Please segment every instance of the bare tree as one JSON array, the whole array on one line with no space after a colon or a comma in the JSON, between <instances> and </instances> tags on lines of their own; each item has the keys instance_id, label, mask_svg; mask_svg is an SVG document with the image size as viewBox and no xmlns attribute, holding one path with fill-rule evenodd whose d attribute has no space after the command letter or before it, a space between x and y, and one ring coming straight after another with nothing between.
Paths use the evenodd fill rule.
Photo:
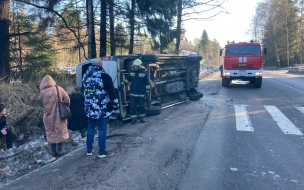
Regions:
<instances>
[{"instance_id":1,"label":"bare tree","mask_svg":"<svg viewBox=\"0 0 304 190\"><path fill-rule=\"evenodd\" d=\"M265 60L270 64L275 60L278 67L285 66L283 65L289 66L299 60L299 41L297 43L299 31L297 27L299 26L298 22L299 22L298 16L296 12L297 10L295 7L295 1L288 0L284 0L284 4L280 1L276 0L264 0L264 2L260 2L257 7L255 15L252 22L252 28L251 33L260 40L262 35L262 41L263 45L268 47L270 51L266 57L265 55Z\"/></svg>"},{"instance_id":2,"label":"bare tree","mask_svg":"<svg viewBox=\"0 0 304 190\"><path fill-rule=\"evenodd\" d=\"M195 0L177 0L177 13L178 11L177 17L176 38L176 42L175 53L179 52L180 39L182 22L185 21L190 20L205 21L214 17L220 14L221 13L226 13L228 12L223 9L222 4L225 2L227 2L227 0L203 0L202 2L198 2ZM203 14L210 11L213 10L217 10L214 15L208 16L203 16ZM195 9L200 9L199 11Z\"/></svg>"},{"instance_id":3,"label":"bare tree","mask_svg":"<svg viewBox=\"0 0 304 190\"><path fill-rule=\"evenodd\" d=\"M129 12L129 17L130 31L130 35L129 50L129 54L133 54L134 42L134 38L135 22L135 8L136 4L135 0L131 0L131 6Z\"/></svg>"},{"instance_id":4,"label":"bare tree","mask_svg":"<svg viewBox=\"0 0 304 190\"><path fill-rule=\"evenodd\" d=\"M115 34L114 29L115 31L114 22L114 0L109 0L109 13L110 29L110 54L111 56L115 55Z\"/></svg>"},{"instance_id":5,"label":"bare tree","mask_svg":"<svg viewBox=\"0 0 304 190\"><path fill-rule=\"evenodd\" d=\"M286 35L286 41L287 57L287 64L289 67L290 62L289 61L289 37L288 22L288 0L287 0L284 2L285 6L285 19Z\"/></svg>"},{"instance_id":6,"label":"bare tree","mask_svg":"<svg viewBox=\"0 0 304 190\"><path fill-rule=\"evenodd\" d=\"M88 58L95 58L96 56L96 40L95 36L94 21L93 3L93 0L86 0L87 15L87 19L88 35Z\"/></svg>"},{"instance_id":7,"label":"bare tree","mask_svg":"<svg viewBox=\"0 0 304 190\"><path fill-rule=\"evenodd\" d=\"M303 20L304 22L303 13L304 0L301 0L300 3L299 7L300 6L299 10L300 8L300 15L299 30L298 44L298 48L300 52L299 54L300 58L300 63L302 66L303 62L303 47L302 43L303 39Z\"/></svg>"},{"instance_id":8,"label":"bare tree","mask_svg":"<svg viewBox=\"0 0 304 190\"><path fill-rule=\"evenodd\" d=\"M10 21L9 18L9 14L10 0L1 0L0 3L0 42L1 40L0 47L0 81L8 78L10 74L9 55L9 25Z\"/></svg>"},{"instance_id":9,"label":"bare tree","mask_svg":"<svg viewBox=\"0 0 304 190\"><path fill-rule=\"evenodd\" d=\"M262 42L264 36L266 23L267 23L268 14L269 12L268 7L269 7L268 3L264 2L260 2L260 4L259 2L255 11L257 11L256 12L252 20L251 27L251 28L249 31L255 40Z\"/></svg>"},{"instance_id":10,"label":"bare tree","mask_svg":"<svg viewBox=\"0 0 304 190\"><path fill-rule=\"evenodd\" d=\"M180 40L181 30L182 18L183 4L183 0L178 0L177 8L178 12L177 10L178 14L177 12L177 23L176 36L176 40L175 53L178 54L179 52Z\"/></svg>"},{"instance_id":11,"label":"bare tree","mask_svg":"<svg viewBox=\"0 0 304 190\"><path fill-rule=\"evenodd\" d=\"M100 57L105 56L106 56L107 52L107 4L106 0L101 0L101 4L100 21Z\"/></svg>"}]
</instances>

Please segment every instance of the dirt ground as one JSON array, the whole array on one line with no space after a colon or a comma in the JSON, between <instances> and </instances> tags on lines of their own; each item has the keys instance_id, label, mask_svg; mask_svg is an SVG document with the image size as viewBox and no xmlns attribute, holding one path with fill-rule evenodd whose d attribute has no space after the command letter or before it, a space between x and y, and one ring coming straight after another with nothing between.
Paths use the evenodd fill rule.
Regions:
<instances>
[{"instance_id":1,"label":"dirt ground","mask_svg":"<svg viewBox=\"0 0 304 190\"><path fill-rule=\"evenodd\" d=\"M90 163L85 167L79 168L75 174L54 187L54 189L143 189L177 189L181 178L188 165L189 160L193 154L193 149L207 119L213 104L216 103L216 98L221 86L221 82L215 79L219 76L215 74L206 78L200 82L198 90L204 93L204 97L197 101L192 101L162 110L162 114L152 117L148 117L145 124L128 125L116 131L111 138L108 139L108 148L115 152L115 156L106 160L96 160Z\"/></svg>"},{"instance_id":2,"label":"dirt ground","mask_svg":"<svg viewBox=\"0 0 304 190\"><path fill-rule=\"evenodd\" d=\"M160 115L147 117L145 124L139 123L132 125L124 123L122 127L120 122L116 123L116 125L111 127L107 140L107 149L115 153L114 157L103 159L97 158L97 144L95 144L95 154L91 157L85 155L86 151L84 146L75 151L69 153L54 163L46 165L27 175L4 185L2 189L42 189L46 187L50 189L141 189L141 187L149 187L146 189L176 189L183 174L193 153L193 149L206 121L214 103L216 103L217 95L221 87L219 79L218 73L214 73L200 81L198 91L204 92L204 97L197 101L191 101L164 109Z\"/></svg>"}]
</instances>

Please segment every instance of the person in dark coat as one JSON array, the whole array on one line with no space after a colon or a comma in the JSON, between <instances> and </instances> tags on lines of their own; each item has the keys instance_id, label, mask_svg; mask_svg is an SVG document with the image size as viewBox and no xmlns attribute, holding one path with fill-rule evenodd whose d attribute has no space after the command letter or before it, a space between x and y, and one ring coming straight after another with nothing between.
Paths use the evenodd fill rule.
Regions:
<instances>
[{"instance_id":1,"label":"person in dark coat","mask_svg":"<svg viewBox=\"0 0 304 190\"><path fill-rule=\"evenodd\" d=\"M12 134L10 130L10 129L7 128L6 113L6 107L5 105L1 103L0 106L0 138L5 138L6 148L4 145L4 150L12 148Z\"/></svg>"},{"instance_id":2,"label":"person in dark coat","mask_svg":"<svg viewBox=\"0 0 304 190\"><path fill-rule=\"evenodd\" d=\"M82 137L85 137L85 134L87 126L87 118L84 111L84 98L82 94L76 92L76 88L69 86L66 90L69 95L70 99L70 104L71 116L68 121L68 129L74 131L78 131L80 132Z\"/></svg>"},{"instance_id":3,"label":"person in dark coat","mask_svg":"<svg viewBox=\"0 0 304 190\"><path fill-rule=\"evenodd\" d=\"M127 84L131 83L130 88L130 113L132 120L131 124L135 124L137 121L137 105L140 118L140 122L145 123L145 122L144 118L146 114L145 107L144 102L145 104L145 96L149 94L150 88L150 84L147 73L146 73L144 68L142 68L142 61L139 59L135 59L133 62L132 66L132 70L130 73L122 83L119 89L122 89L124 85L129 85Z\"/></svg>"}]
</instances>

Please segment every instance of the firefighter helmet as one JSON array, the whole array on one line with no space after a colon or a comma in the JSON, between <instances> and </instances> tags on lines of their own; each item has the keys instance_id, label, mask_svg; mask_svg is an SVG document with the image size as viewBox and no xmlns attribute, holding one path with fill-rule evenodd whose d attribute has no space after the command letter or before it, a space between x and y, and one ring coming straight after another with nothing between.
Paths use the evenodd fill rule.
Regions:
<instances>
[{"instance_id":1,"label":"firefighter helmet","mask_svg":"<svg viewBox=\"0 0 304 190\"><path fill-rule=\"evenodd\" d=\"M133 61L132 68L135 66L137 66L141 68L142 64L142 61L140 59L136 59Z\"/></svg>"}]
</instances>

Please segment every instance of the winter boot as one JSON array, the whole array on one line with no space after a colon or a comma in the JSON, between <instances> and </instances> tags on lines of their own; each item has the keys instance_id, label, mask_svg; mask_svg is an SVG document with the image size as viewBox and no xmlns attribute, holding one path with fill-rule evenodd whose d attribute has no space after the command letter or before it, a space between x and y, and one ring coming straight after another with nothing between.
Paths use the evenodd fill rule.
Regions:
<instances>
[{"instance_id":1,"label":"winter boot","mask_svg":"<svg viewBox=\"0 0 304 190\"><path fill-rule=\"evenodd\" d=\"M143 117L141 117L140 120L141 123L145 123L145 119L144 121Z\"/></svg>"},{"instance_id":2,"label":"winter boot","mask_svg":"<svg viewBox=\"0 0 304 190\"><path fill-rule=\"evenodd\" d=\"M137 118L132 118L132 120L131 124L135 124L137 122Z\"/></svg>"},{"instance_id":3,"label":"winter boot","mask_svg":"<svg viewBox=\"0 0 304 190\"><path fill-rule=\"evenodd\" d=\"M56 160L57 155L56 148L56 144L50 144L51 148L51 151L52 157L49 162L52 162Z\"/></svg>"},{"instance_id":4,"label":"winter boot","mask_svg":"<svg viewBox=\"0 0 304 190\"><path fill-rule=\"evenodd\" d=\"M57 146L57 157L59 157L63 155L62 150L62 143L58 143Z\"/></svg>"},{"instance_id":5,"label":"winter boot","mask_svg":"<svg viewBox=\"0 0 304 190\"><path fill-rule=\"evenodd\" d=\"M51 151L52 157L56 157L57 156L56 145L57 144L50 144L51 148Z\"/></svg>"}]
</instances>

